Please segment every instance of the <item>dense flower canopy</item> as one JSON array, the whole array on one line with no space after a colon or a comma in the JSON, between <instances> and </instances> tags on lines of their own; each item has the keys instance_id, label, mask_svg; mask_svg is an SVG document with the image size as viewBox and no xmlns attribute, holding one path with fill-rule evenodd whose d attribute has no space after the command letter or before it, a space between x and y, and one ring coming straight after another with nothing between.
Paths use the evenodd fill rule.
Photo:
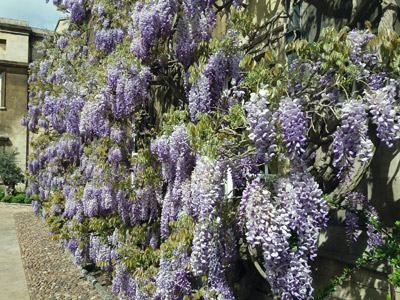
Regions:
<instances>
[{"instance_id":1,"label":"dense flower canopy","mask_svg":"<svg viewBox=\"0 0 400 300\"><path fill-rule=\"evenodd\" d=\"M256 26L246 29L241 24L251 21L242 2L223 1L224 11L214 0L162 0L146 2L123 0L53 0L54 4L71 12L68 31L46 37L41 46L42 59L30 65L29 114L20 122L35 134L28 166L30 184L28 191L36 211L42 210L51 228L52 236L61 240L72 253L76 264L93 263L104 270L113 271L113 291L123 299L234 299L240 291L240 275L246 256L262 262L264 275L273 293L284 299L311 299L313 294L310 260L317 258L317 233L328 225L329 195L342 183L351 180L355 168L369 164L374 154L373 134L389 147L399 138L398 77L379 56L371 43L388 37L375 36L368 31L325 29L320 42L310 44L298 41L288 46L297 51L297 59L288 66L269 55L256 62L246 51L246 38L257 38ZM347 230L350 240L357 240L358 223L357 204L364 204L363 213L377 222L377 213L364 196L350 190L332 200L347 207ZM316 153L326 144L331 146L324 152L335 181L327 186L322 172L316 165ZM217 15L225 13L231 19L223 36L216 36ZM373 249L381 245L381 236L369 222L370 244Z\"/></svg>"}]
</instances>

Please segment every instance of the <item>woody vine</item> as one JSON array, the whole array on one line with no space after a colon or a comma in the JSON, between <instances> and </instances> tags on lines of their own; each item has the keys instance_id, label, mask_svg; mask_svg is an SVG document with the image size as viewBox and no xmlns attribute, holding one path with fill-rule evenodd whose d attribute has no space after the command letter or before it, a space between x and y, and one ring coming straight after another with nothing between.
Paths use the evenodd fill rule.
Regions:
<instances>
[{"instance_id":1,"label":"woody vine","mask_svg":"<svg viewBox=\"0 0 400 300\"><path fill-rule=\"evenodd\" d=\"M250 55L248 46L260 39L258 26L253 24L247 3L239 1L165 0L146 2L123 0L68 1L54 0L54 4L70 12L70 26L64 33L47 36L41 45L42 58L30 65L29 113L21 121L34 135L28 166L30 195L35 211L45 216L53 238L60 239L73 255L76 264L93 263L113 275L113 291L123 299L233 299L242 297L241 276L252 268L262 276L273 294L285 299L311 299L314 295L310 262L317 257L317 234L328 226L328 211L346 208L346 229L349 242L356 242L359 228L367 230L369 252L359 261L360 265L388 257L395 270L390 279L395 286L399 284L398 232L389 233L369 200L355 190L380 144L392 148L399 136L399 37L394 33L382 32L376 35L367 30L326 28L316 44L298 40L287 46L298 57L290 64L280 61L272 49L267 49L262 59L256 59ZM212 34L222 13L228 16L224 35ZM382 236L390 242L382 244Z\"/></svg>"}]
</instances>

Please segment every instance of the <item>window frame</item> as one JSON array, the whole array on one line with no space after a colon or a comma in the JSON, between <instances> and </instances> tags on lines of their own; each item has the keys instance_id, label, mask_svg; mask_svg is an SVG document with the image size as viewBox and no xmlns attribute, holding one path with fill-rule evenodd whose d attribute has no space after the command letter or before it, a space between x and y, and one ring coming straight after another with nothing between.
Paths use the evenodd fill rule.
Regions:
<instances>
[{"instance_id":1,"label":"window frame","mask_svg":"<svg viewBox=\"0 0 400 300\"><path fill-rule=\"evenodd\" d=\"M1 75L0 82L0 110L5 110L6 108L6 73L5 71L0 69L0 77Z\"/></svg>"},{"instance_id":2,"label":"window frame","mask_svg":"<svg viewBox=\"0 0 400 300\"><path fill-rule=\"evenodd\" d=\"M301 29L301 16L302 10L301 3L299 2L297 3L293 0L286 0L286 13L290 13L291 4L292 6L293 4L293 14L288 20L285 37L286 35L286 44L290 43L288 42L293 42L298 39L304 37L304 35ZM291 52L293 51L289 50L288 50L286 54L287 54L289 65L295 58L296 60L297 55ZM293 1L294 3L292 4Z\"/></svg>"},{"instance_id":3,"label":"window frame","mask_svg":"<svg viewBox=\"0 0 400 300\"><path fill-rule=\"evenodd\" d=\"M0 39L0 53L5 54L7 51L7 39Z\"/></svg>"}]
</instances>

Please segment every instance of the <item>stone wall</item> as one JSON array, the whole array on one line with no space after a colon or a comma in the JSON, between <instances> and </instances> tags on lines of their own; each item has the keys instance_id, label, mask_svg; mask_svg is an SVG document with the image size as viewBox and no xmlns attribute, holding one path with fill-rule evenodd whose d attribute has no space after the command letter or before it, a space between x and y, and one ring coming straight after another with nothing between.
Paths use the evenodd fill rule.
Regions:
<instances>
[{"instance_id":1,"label":"stone wall","mask_svg":"<svg viewBox=\"0 0 400 300\"><path fill-rule=\"evenodd\" d=\"M0 60L8 61L11 62L15 62L28 63L29 45L29 34L23 32L15 33L2 31L4 32L0 32L0 39L4 40L6 41L5 50L4 52L0 52Z\"/></svg>"},{"instance_id":2,"label":"stone wall","mask_svg":"<svg viewBox=\"0 0 400 300\"><path fill-rule=\"evenodd\" d=\"M19 167L24 170L26 166L27 140L27 130L19 124L22 117L27 111L27 67L5 67L4 69L6 73L6 108L1 110L0 111L0 136L5 136L9 138L5 145L11 149L15 149L20 153L17 157L17 162Z\"/></svg>"},{"instance_id":3,"label":"stone wall","mask_svg":"<svg viewBox=\"0 0 400 300\"><path fill-rule=\"evenodd\" d=\"M332 25L339 31L344 25L353 28L365 29L365 22L369 21L372 25L376 34L382 17L382 3L378 1L352 0L306 0L301 7L301 29L303 38L311 42L318 40L323 28ZM392 226L395 220L400 220L400 190L399 186L400 152L400 142L390 149L383 144L378 145L374 158L366 174L357 189L370 199L378 211L379 215L386 226ZM353 268L357 259L364 251L368 250L366 232L362 233L358 242L349 248L346 241L345 226L345 215L343 210L330 215L330 224L327 231L322 232L319 236L319 246L318 257L313 264L314 286L317 290L329 284L331 278L342 274L344 268ZM394 289L388 282L387 275L391 273L391 268L384 264L375 264L360 269L353 273L328 299L358 300L369 299L386 299L386 295L390 295L392 300L400 298L400 291ZM398 20L393 25L393 29L400 33L400 24Z\"/></svg>"},{"instance_id":4,"label":"stone wall","mask_svg":"<svg viewBox=\"0 0 400 300\"><path fill-rule=\"evenodd\" d=\"M43 30L29 27L29 22L0 18L0 72L5 77L2 105L0 109L0 148L6 147L7 152L15 150L19 153L17 157L17 164L23 170L25 170L29 146L27 128L20 126L20 121L27 111L28 93L28 64L34 59L38 58L38 53L34 51L36 43L43 39L43 34L50 32Z\"/></svg>"}]
</instances>

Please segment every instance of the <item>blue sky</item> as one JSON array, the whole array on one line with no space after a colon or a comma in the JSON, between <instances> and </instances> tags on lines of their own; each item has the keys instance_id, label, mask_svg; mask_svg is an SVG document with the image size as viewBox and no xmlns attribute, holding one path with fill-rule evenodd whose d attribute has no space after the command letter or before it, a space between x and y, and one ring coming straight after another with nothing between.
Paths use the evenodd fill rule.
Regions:
<instances>
[{"instance_id":1,"label":"blue sky","mask_svg":"<svg viewBox=\"0 0 400 300\"><path fill-rule=\"evenodd\" d=\"M58 12L56 6L53 5L52 0L50 0L47 4L45 0L0 0L0 17L25 21L28 21L31 27L34 27L51 30L54 30L58 20L60 17L65 16L60 12Z\"/></svg>"}]
</instances>

